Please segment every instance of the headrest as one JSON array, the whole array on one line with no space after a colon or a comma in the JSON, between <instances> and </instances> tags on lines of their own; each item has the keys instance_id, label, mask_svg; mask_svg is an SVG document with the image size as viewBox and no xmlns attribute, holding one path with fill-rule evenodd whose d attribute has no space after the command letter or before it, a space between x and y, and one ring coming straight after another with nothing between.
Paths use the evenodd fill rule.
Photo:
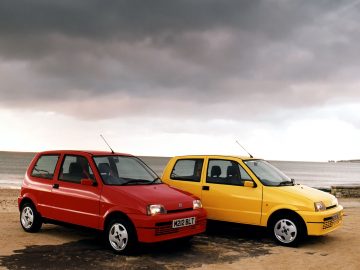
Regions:
<instances>
[{"instance_id":1,"label":"headrest","mask_svg":"<svg viewBox=\"0 0 360 270\"><path fill-rule=\"evenodd\" d=\"M216 166L218 165L214 166L213 166L211 170L211 177L215 177L213 176L219 177L221 174L221 170L220 166Z\"/></svg>"},{"instance_id":2,"label":"headrest","mask_svg":"<svg viewBox=\"0 0 360 270\"><path fill-rule=\"evenodd\" d=\"M98 167L101 174L102 173L109 173L111 169L110 168L109 164L107 163L99 163Z\"/></svg>"},{"instance_id":3,"label":"headrest","mask_svg":"<svg viewBox=\"0 0 360 270\"><path fill-rule=\"evenodd\" d=\"M239 169L237 165L231 165L233 166L228 166L227 170L227 174L228 178L230 176L239 176Z\"/></svg>"},{"instance_id":4,"label":"headrest","mask_svg":"<svg viewBox=\"0 0 360 270\"><path fill-rule=\"evenodd\" d=\"M75 175L83 173L82 172L82 168L80 164L75 162L71 163L70 164L69 169L69 173L71 174L75 174Z\"/></svg>"}]
</instances>

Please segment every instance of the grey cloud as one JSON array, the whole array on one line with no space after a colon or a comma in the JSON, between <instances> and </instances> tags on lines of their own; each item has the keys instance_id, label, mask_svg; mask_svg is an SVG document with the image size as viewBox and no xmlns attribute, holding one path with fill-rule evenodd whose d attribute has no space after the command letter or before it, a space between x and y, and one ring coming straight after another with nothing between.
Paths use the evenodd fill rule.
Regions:
<instances>
[{"instance_id":1,"label":"grey cloud","mask_svg":"<svg viewBox=\"0 0 360 270\"><path fill-rule=\"evenodd\" d=\"M295 108L325 104L329 100L345 94L353 98L358 98L357 92L350 88L341 90L325 86L344 80L356 82L360 62L357 56L359 37L359 6L356 1L289 1L283 0L261 1L204 1L130 1L1 1L0 6L0 67L1 71L0 104L7 106L50 107L60 112L65 107L68 114L84 118L111 118L121 105L123 113L130 115L157 111L161 114L176 109L180 115L185 107L189 116L199 111L199 105L207 116L230 117L240 109L250 112L259 107L266 114L269 110L280 107ZM91 113L91 109L99 103L108 104L106 113ZM77 103L82 103L82 110L78 110Z\"/></svg>"}]
</instances>

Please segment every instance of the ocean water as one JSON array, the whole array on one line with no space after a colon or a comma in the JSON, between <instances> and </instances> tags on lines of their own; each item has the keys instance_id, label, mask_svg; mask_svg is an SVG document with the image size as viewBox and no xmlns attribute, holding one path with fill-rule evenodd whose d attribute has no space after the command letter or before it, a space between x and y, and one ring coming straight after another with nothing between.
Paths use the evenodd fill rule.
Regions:
<instances>
[{"instance_id":1,"label":"ocean water","mask_svg":"<svg viewBox=\"0 0 360 270\"><path fill-rule=\"evenodd\" d=\"M360 163L337 162L339 163L318 162L270 161L273 165L277 167L290 177L295 179L296 183L304 184L312 187L323 188L329 188L335 185L360 185ZM10 152L0 152L0 188L20 188L26 170L35 154L36 153ZM168 157L140 157L146 163L160 176L169 159Z\"/></svg>"},{"instance_id":2,"label":"ocean water","mask_svg":"<svg viewBox=\"0 0 360 270\"><path fill-rule=\"evenodd\" d=\"M271 161L269 162L278 168L291 178L295 179L296 183L307 185L312 187L323 188L330 188L331 186L342 185L360 185L360 163L344 162L329 162L300 162L278 161Z\"/></svg>"},{"instance_id":3,"label":"ocean water","mask_svg":"<svg viewBox=\"0 0 360 270\"><path fill-rule=\"evenodd\" d=\"M0 152L0 188L20 188L26 170L32 159L35 155L35 153L15 152Z\"/></svg>"}]
</instances>

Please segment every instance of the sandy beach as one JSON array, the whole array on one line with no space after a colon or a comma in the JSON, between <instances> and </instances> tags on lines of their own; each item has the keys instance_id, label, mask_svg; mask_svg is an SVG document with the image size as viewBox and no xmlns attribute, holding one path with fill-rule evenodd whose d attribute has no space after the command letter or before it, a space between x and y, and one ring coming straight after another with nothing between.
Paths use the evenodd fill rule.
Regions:
<instances>
[{"instance_id":1,"label":"sandy beach","mask_svg":"<svg viewBox=\"0 0 360 270\"><path fill-rule=\"evenodd\" d=\"M99 269L188 269L318 269L360 269L359 255L360 251L360 231L358 227L360 220L360 199L341 199L340 203L345 207L345 215L343 227L327 236L310 238L298 248L288 248L275 245L263 229L224 223L211 223L207 233L195 237L190 245L177 242L171 242L154 245L143 245L137 255L129 256L117 256L103 247L99 234L89 231L46 224L39 233L33 234L25 233L19 223L19 215L17 207L17 198L19 191L15 189L0 189L0 269L82 269L86 268Z\"/></svg>"}]
</instances>

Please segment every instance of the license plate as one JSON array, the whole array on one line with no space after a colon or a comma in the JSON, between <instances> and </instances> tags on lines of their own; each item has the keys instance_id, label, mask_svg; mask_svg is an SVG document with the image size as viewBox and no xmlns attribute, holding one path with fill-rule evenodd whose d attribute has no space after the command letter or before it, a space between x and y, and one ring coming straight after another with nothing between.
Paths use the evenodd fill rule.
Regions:
<instances>
[{"instance_id":1,"label":"license plate","mask_svg":"<svg viewBox=\"0 0 360 270\"><path fill-rule=\"evenodd\" d=\"M186 218L173 220L172 224L172 228L176 228L188 226L194 225L196 221L195 217L188 217L190 218Z\"/></svg>"}]
</instances>

